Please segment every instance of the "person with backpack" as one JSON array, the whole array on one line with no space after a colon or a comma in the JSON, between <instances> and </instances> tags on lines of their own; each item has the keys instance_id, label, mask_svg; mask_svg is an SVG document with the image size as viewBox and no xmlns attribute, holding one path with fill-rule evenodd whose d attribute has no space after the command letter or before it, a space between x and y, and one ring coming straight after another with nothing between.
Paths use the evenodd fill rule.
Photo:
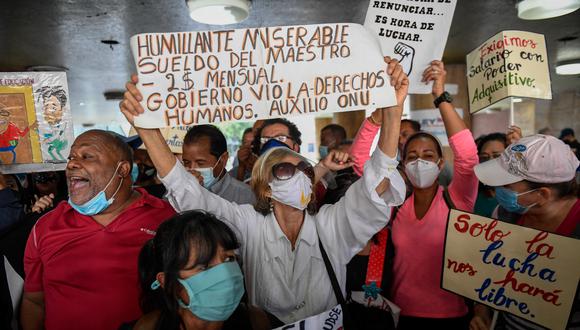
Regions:
<instances>
[{"instance_id":1,"label":"person with backpack","mask_svg":"<svg viewBox=\"0 0 580 330\"><path fill-rule=\"evenodd\" d=\"M461 118L454 109L450 95L444 91L446 72L442 61L433 61L423 74L423 82L433 81L432 93L435 99L434 104L440 111L454 156L454 170L452 183L446 189L439 185L437 178L445 162L439 141L431 133L419 132L409 137L400 156L404 166L403 170L412 188L413 192L398 209L394 209L391 216L390 233L386 235L392 242L394 253L392 264L392 280L388 283L381 282L379 291L401 308L398 329L423 329L427 328L448 329L467 329L469 320L467 306L463 298L440 288L444 244L449 208L455 208L466 211L472 211L478 191L478 181L472 169L478 164L477 149L472 135ZM374 137L373 122L380 122L379 113L375 112L372 117L364 122L352 147L356 170L360 171L368 158L370 147ZM359 271L366 272L365 292L374 286L369 272L384 275L376 271L377 263L373 255L374 243L370 242L368 267ZM390 245L380 241L381 233L379 233L379 242L385 249ZM389 258L389 251L380 253L385 258ZM382 273L391 271L383 266ZM379 260L378 265L389 264ZM379 287L375 282L374 287Z\"/></svg>"},{"instance_id":2,"label":"person with backpack","mask_svg":"<svg viewBox=\"0 0 580 330\"><path fill-rule=\"evenodd\" d=\"M562 141L552 136L538 134L523 138L507 147L500 157L480 164L474 169L478 179L486 185L495 187L495 195L499 205L491 216L499 220L543 231L580 239L580 200L577 196L577 186L575 177L579 162L569 146ZM496 329L544 329L528 321L507 313L500 313ZM474 309L475 314L469 329L478 330L490 329L491 321L490 309L482 305L476 305ZM571 315L566 329L576 329L580 324L580 293L578 289Z\"/></svg>"}]
</instances>

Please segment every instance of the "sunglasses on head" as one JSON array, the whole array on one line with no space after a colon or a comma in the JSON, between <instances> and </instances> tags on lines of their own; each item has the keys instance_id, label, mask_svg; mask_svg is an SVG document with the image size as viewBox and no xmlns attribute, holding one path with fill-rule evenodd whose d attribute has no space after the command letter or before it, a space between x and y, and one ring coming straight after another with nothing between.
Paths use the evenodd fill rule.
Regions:
<instances>
[{"instance_id":1,"label":"sunglasses on head","mask_svg":"<svg viewBox=\"0 0 580 330\"><path fill-rule=\"evenodd\" d=\"M278 163L272 167L272 173L275 178L279 180L287 180L293 177L296 171L299 170L306 174L311 180L314 180L314 168L310 165L304 161L300 161L297 165L288 162Z\"/></svg>"}]
</instances>

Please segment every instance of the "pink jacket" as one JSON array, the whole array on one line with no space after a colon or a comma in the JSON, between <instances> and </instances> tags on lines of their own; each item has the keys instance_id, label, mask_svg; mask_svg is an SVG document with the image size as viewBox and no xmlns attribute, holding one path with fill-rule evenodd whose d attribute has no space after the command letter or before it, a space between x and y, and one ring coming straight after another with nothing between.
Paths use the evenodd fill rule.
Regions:
<instances>
[{"instance_id":1,"label":"pink jacket","mask_svg":"<svg viewBox=\"0 0 580 330\"><path fill-rule=\"evenodd\" d=\"M414 193L409 197L399 209L396 219L392 219L392 238L396 253L393 265L393 284L391 290L391 299L402 309L401 315L430 318L448 318L464 316L468 311L463 298L440 288L444 244L448 212L448 208L443 197L443 188L440 187L428 211L422 219L417 219L414 207ZM471 131L464 129L448 139L454 154L454 170L453 179L447 190L456 208L467 211L472 211L477 195L478 181L472 168L478 164L477 150ZM356 137L352 147L352 156L355 162L354 169L357 174L361 174L365 163L369 158L369 152L373 139L380 128L365 120Z\"/></svg>"}]
</instances>

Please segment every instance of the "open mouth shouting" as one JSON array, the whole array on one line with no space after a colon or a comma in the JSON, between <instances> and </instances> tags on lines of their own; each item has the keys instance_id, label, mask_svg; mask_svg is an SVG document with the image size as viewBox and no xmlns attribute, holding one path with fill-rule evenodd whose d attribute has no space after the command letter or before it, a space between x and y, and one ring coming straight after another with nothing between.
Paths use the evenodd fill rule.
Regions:
<instances>
[{"instance_id":1,"label":"open mouth shouting","mask_svg":"<svg viewBox=\"0 0 580 330\"><path fill-rule=\"evenodd\" d=\"M92 182L85 176L81 175L77 173L67 173L67 183L69 192L71 199L79 201L81 200L85 201L91 198L91 192L89 189Z\"/></svg>"}]
</instances>

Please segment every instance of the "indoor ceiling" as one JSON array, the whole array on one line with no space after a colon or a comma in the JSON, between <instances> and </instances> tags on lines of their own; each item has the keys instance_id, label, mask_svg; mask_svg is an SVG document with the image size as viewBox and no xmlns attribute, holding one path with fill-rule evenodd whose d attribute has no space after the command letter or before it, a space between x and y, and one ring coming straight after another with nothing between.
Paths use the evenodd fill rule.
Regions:
<instances>
[{"instance_id":1,"label":"indoor ceiling","mask_svg":"<svg viewBox=\"0 0 580 330\"><path fill-rule=\"evenodd\" d=\"M42 1L26 0L11 1L5 0L0 3L0 71L23 71L32 66L54 66L66 68L75 124L101 124L119 119L118 101L105 101L104 92L121 90L134 68L129 46L129 38L136 33L219 29L223 27L200 24L190 20L185 0L46 0ZM510 29L531 31L545 34L549 53L551 74L554 93L572 89L580 91L580 76L557 76L554 69L556 61L580 57L580 39L573 39L580 37L580 10L568 15L552 19L536 21L524 21L517 18L514 0L489 0L483 1L459 0L457 6L445 52L444 59L447 63L464 63L466 54L489 37L502 30ZM243 23L226 27L235 28L340 22L363 23L368 4L368 0L329 0L325 1L291 0L253 0L251 15Z\"/></svg>"}]
</instances>

